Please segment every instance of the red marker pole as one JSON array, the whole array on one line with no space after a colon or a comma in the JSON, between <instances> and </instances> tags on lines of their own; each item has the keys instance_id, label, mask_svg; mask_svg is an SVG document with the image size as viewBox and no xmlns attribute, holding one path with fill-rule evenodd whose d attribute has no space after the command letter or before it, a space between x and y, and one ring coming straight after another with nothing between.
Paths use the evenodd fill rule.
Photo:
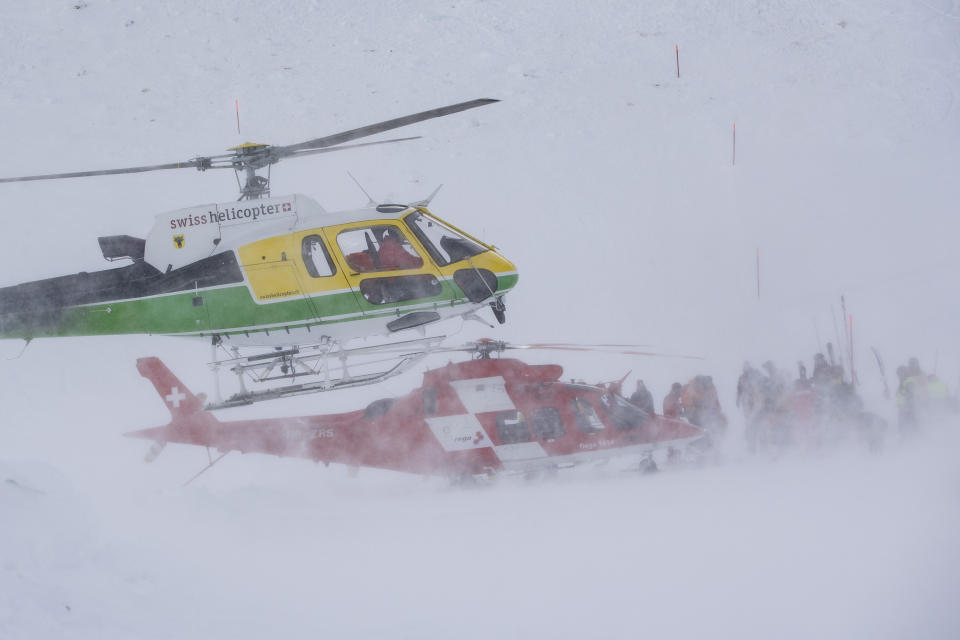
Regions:
<instances>
[{"instance_id":1,"label":"red marker pole","mask_svg":"<svg viewBox=\"0 0 960 640\"><path fill-rule=\"evenodd\" d=\"M677 78L680 78L679 57L679 47L677 43L675 46L676 56Z\"/></svg>"},{"instance_id":2,"label":"red marker pole","mask_svg":"<svg viewBox=\"0 0 960 640\"><path fill-rule=\"evenodd\" d=\"M733 122L733 141L732 162L732 166L735 166L736 150L736 126Z\"/></svg>"},{"instance_id":3,"label":"red marker pole","mask_svg":"<svg viewBox=\"0 0 960 640\"><path fill-rule=\"evenodd\" d=\"M853 326L852 314L848 314L849 332L849 340L850 360L851 382L852 384L857 385L858 383L855 371L854 362L854 349Z\"/></svg>"},{"instance_id":4,"label":"red marker pole","mask_svg":"<svg viewBox=\"0 0 960 640\"><path fill-rule=\"evenodd\" d=\"M238 135L240 135L240 128L239 111L238 98L235 102L236 117L237 123Z\"/></svg>"}]
</instances>

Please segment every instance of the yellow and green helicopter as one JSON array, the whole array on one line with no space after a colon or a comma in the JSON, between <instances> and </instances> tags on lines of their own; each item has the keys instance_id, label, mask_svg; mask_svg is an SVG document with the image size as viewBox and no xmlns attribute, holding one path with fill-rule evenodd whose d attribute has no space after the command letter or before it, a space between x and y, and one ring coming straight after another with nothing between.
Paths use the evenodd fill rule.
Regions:
<instances>
[{"instance_id":1,"label":"yellow and green helicopter","mask_svg":"<svg viewBox=\"0 0 960 640\"><path fill-rule=\"evenodd\" d=\"M414 139L405 138L350 144L353 140L495 102L491 99L476 99L286 146L248 143L229 149L230 153L168 164L0 179L4 182L59 179L187 168L202 170L227 168L244 175L239 201L197 206L157 215L153 227L144 239L124 235L97 238L105 259L131 261L120 268L73 274L0 288L0 338L34 339L43 337L130 334L155 334L203 338L230 356L210 364L230 367L242 381L240 399L252 401L377 382L401 372L425 355L443 336L426 337L425 327L450 318L477 318L477 312L489 306L499 323L505 322L504 296L518 283L516 266L491 247L428 211L429 199L409 204L376 204L352 211L329 212L304 194L270 197L269 175L257 174L283 159ZM393 363L387 370L352 375L345 364L349 356L388 353ZM285 386L247 392L244 378L260 381L284 379ZM389 335L381 345L347 348L351 340ZM239 346L272 347L267 352L240 357ZM400 340L408 329L420 329L420 338ZM295 382L307 376L319 376L314 381Z\"/></svg>"}]
</instances>

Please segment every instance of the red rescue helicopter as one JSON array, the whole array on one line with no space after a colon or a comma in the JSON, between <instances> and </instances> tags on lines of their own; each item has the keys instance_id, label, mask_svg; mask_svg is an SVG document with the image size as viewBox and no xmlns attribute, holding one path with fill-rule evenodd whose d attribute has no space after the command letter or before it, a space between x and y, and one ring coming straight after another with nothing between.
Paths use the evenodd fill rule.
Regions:
<instances>
[{"instance_id":1,"label":"red rescue helicopter","mask_svg":"<svg viewBox=\"0 0 960 640\"><path fill-rule=\"evenodd\" d=\"M687 422L645 412L620 395L618 383L598 385L561 382L561 365L530 365L512 358L490 357L514 346L486 339L463 348L474 353L474 359L425 371L422 386L401 397L378 399L361 410L337 414L222 422L157 358L138 359L138 371L151 382L171 412L172 420L164 426L131 432L125 435L156 441L146 459L153 460L168 442L189 444L218 449L222 454L199 473L205 471L231 451L255 452L335 463L470 480L502 471L532 473L625 455L636 457L642 470L655 470L652 452L664 448L679 449L703 437L703 430Z\"/></svg>"}]
</instances>

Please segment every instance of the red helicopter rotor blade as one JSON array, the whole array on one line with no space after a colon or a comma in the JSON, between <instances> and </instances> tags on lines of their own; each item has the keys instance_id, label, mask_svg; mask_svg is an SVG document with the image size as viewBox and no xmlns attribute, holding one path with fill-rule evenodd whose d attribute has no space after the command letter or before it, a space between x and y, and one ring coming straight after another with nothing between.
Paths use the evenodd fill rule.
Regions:
<instances>
[{"instance_id":1,"label":"red helicopter rotor blade","mask_svg":"<svg viewBox=\"0 0 960 640\"><path fill-rule=\"evenodd\" d=\"M527 346L536 347L579 347L602 348L646 348L654 346L650 344L604 344L582 343L533 343Z\"/></svg>"},{"instance_id":2,"label":"red helicopter rotor blade","mask_svg":"<svg viewBox=\"0 0 960 640\"><path fill-rule=\"evenodd\" d=\"M689 359L703 360L704 357L681 354L673 354L660 352L612 349L600 348L585 346L565 346L543 345L507 345L507 348L565 351L592 352L613 354L634 355L654 357Z\"/></svg>"}]
</instances>

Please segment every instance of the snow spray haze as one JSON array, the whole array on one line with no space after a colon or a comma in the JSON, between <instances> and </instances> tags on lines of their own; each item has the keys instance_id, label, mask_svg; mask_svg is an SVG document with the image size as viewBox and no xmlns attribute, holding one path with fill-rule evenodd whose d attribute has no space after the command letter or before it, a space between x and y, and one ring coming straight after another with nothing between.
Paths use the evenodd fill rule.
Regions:
<instances>
[{"instance_id":1,"label":"snow spray haze","mask_svg":"<svg viewBox=\"0 0 960 640\"><path fill-rule=\"evenodd\" d=\"M9 153L0 176L136 165L207 153L236 143L235 101L244 104L244 137L280 144L486 94L503 101L485 112L423 126L423 140L290 163L272 181L277 194L302 191L332 210L361 205L348 168L376 198L401 202L423 199L441 182L447 185L431 206L496 245L519 266L520 285L508 301L508 322L491 337L517 342L647 343L704 360L636 359L617 355L528 353L528 363L561 363L569 375L591 381L644 378L659 402L674 382L712 375L731 425L723 451L710 464L674 466L652 476L623 472L612 463L528 484L514 478L476 489L451 488L442 480L295 460L233 454L185 488L182 483L208 463L202 449L171 445L151 465L142 464L146 443L120 436L169 419L134 360L158 354L193 390L209 389L204 344L141 336L35 341L15 360L0 360L0 637L633 637L952 638L960 634L957 420L930 425L901 441L894 401L886 399L870 346L885 360L888 385L896 387L895 367L915 356L955 392L960 376L957 296L958 8L951 1L686 4L605 0L543 9L542 5L504 2L328 3L8 3L2 10L0 99ZM223 200L235 191L229 172L107 176L84 181L3 185L6 244L0 255L0 286L103 267L95 237L116 234L143 235L154 213ZM840 294L857 321L853 350L865 408L887 421L883 448L872 452L853 437L820 448L748 451L735 391L744 359L758 366L770 359L792 382L797 360L811 366L830 341L841 351ZM231 410L248 417L343 412L418 385L417 371L378 387ZM467 323L455 342L490 335L493 329ZM761 297L756 296L756 247L763 255ZM23 344L2 344L3 357L14 358ZM731 122L737 122L736 164L731 157ZM258 43L239 59L237 43Z\"/></svg>"}]
</instances>

